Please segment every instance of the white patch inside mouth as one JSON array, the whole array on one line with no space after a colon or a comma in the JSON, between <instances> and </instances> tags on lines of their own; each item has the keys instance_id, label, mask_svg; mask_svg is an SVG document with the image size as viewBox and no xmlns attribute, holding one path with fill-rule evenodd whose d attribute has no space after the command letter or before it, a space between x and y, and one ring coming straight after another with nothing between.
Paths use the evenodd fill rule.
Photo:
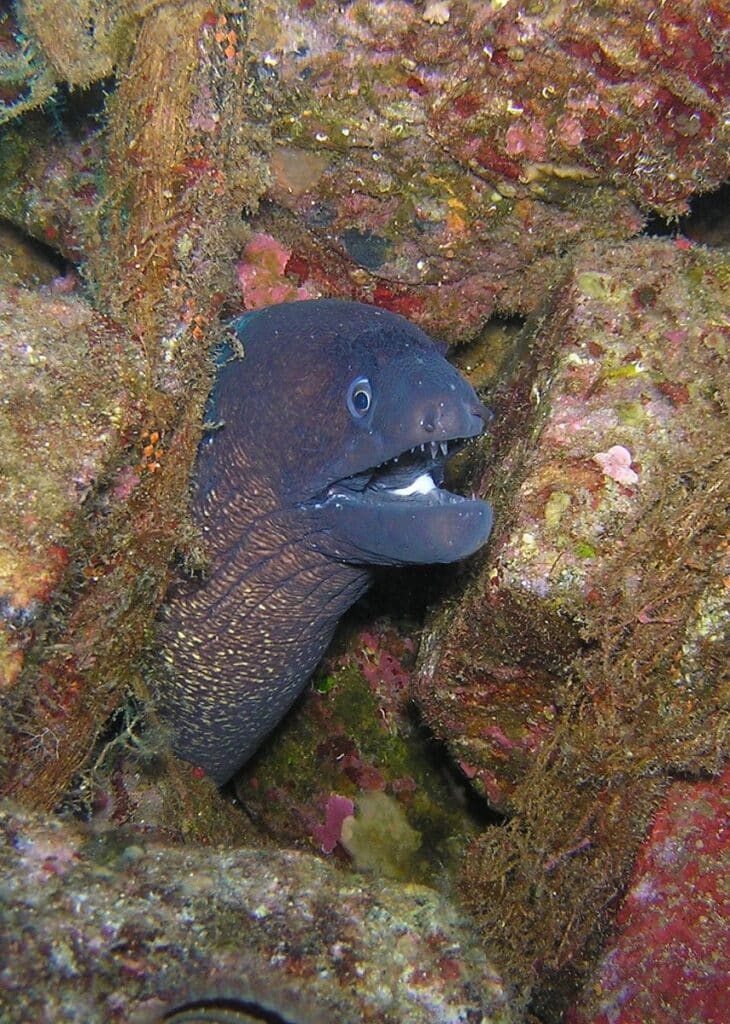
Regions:
<instances>
[{"instance_id":1,"label":"white patch inside mouth","mask_svg":"<svg viewBox=\"0 0 730 1024\"><path fill-rule=\"evenodd\" d=\"M393 489L390 493L400 496L409 496L415 494L425 495L437 488L432 478L427 472L417 477L412 483L405 487L401 488Z\"/></svg>"}]
</instances>

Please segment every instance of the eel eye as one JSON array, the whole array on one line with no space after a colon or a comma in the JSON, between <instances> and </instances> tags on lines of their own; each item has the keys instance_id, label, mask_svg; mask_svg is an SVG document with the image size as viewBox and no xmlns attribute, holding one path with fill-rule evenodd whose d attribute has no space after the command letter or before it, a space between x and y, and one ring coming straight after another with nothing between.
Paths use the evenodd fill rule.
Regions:
<instances>
[{"instance_id":1,"label":"eel eye","mask_svg":"<svg viewBox=\"0 0 730 1024\"><path fill-rule=\"evenodd\" d=\"M372 402L372 388L369 380L363 376L353 381L348 390L347 399L347 406L351 415L356 418L361 418L367 413L371 406Z\"/></svg>"}]
</instances>

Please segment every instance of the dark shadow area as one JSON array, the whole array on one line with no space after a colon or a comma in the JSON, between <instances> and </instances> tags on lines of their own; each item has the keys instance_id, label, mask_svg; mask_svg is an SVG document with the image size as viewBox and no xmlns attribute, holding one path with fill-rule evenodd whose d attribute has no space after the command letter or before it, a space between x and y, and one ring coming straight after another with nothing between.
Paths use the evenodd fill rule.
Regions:
<instances>
[{"instance_id":1,"label":"dark shadow area","mask_svg":"<svg viewBox=\"0 0 730 1024\"><path fill-rule=\"evenodd\" d=\"M643 234L653 237L672 237L683 236L703 245L721 247L730 244L730 181L716 190L696 196L691 200L689 213L677 219L668 219L657 216L653 216L648 219Z\"/></svg>"},{"instance_id":2,"label":"dark shadow area","mask_svg":"<svg viewBox=\"0 0 730 1024\"><path fill-rule=\"evenodd\" d=\"M50 245L28 235L10 222L0 218L0 261L2 261L2 277L15 283L36 287L48 284L57 278L63 278L73 269L73 265Z\"/></svg>"},{"instance_id":3,"label":"dark shadow area","mask_svg":"<svg viewBox=\"0 0 730 1024\"><path fill-rule=\"evenodd\" d=\"M240 1020L242 1024L246 1021L260 1021L264 1024L295 1024L293 1018L266 1007L257 1002L238 998L213 997L189 1001L165 1013L159 1020L173 1024L193 1024L197 1021L229 1021Z\"/></svg>"},{"instance_id":4,"label":"dark shadow area","mask_svg":"<svg viewBox=\"0 0 730 1024\"><path fill-rule=\"evenodd\" d=\"M525 324L525 317L516 315L510 316L495 315L491 317L477 337L468 343L452 349L448 354L449 360L462 372L477 391L482 392L491 388L506 371L515 348L516 339Z\"/></svg>"},{"instance_id":5,"label":"dark shadow area","mask_svg":"<svg viewBox=\"0 0 730 1024\"><path fill-rule=\"evenodd\" d=\"M106 116L106 105L108 97L116 88L115 78L111 77L91 83L86 88L72 88L66 83L60 83L53 95L43 106L41 110L59 137L76 141L83 140L91 130L102 125Z\"/></svg>"},{"instance_id":6,"label":"dark shadow area","mask_svg":"<svg viewBox=\"0 0 730 1024\"><path fill-rule=\"evenodd\" d=\"M438 771L445 786L453 796L454 801L463 811L472 823L481 831L489 827L504 825L509 818L494 809L485 798L481 796L458 769L445 743L439 740L422 720L418 708L412 704L411 715L421 739L427 750L433 768Z\"/></svg>"}]
</instances>

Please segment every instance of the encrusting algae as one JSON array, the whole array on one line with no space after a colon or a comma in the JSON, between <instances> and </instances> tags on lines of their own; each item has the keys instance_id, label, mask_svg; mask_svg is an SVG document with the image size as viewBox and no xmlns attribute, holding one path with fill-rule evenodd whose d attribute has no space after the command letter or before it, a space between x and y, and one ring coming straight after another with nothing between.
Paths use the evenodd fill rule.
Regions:
<instances>
[{"instance_id":1,"label":"encrusting algae","mask_svg":"<svg viewBox=\"0 0 730 1024\"><path fill-rule=\"evenodd\" d=\"M403 984L429 1018L427 983L446 979L463 986L454 1015L474 1009L462 993L489 973L483 950L518 988L508 1011L503 983L490 1009L494 1020L559 1019L586 978L580 1021L596 1021L606 973L592 974L612 920L625 962L635 962L623 935L649 841L672 813L677 786L693 786L713 812L692 818L692 838L715 850L708 834L724 798L717 777L727 748L727 551L721 536L727 484L727 259L682 238L631 242L651 214L675 218L728 177L722 15L718 0L646 5L379 2L162 0L19 0L0 16L0 218L47 248L35 271L5 260L1 349L6 385L0 423L0 509L6 547L0 560L0 792L33 810L80 809L101 829L138 822L189 843L234 845L300 842L371 870L444 884L465 844L460 893L479 924L483 952L462 969L440 937L427 979L412 962L418 939L398 946ZM188 514L188 486L211 380L209 353L225 321L244 308L324 295L374 302L453 342L473 341L494 313L529 318L516 354L525 363L494 386L492 441L465 459L475 490L496 504L498 532L488 553L463 576L428 579L437 599L415 670L393 630L366 624L312 695L237 787L252 817L170 756L149 695L158 657L156 614L174 574L206 571L206 555ZM7 827L11 860L34 845L39 892L19 896L17 933L33 939L34 901L61 877L64 900L103 884L104 865L68 873L70 841L49 839L63 825L13 811ZM140 998L155 1015L178 1003L179 975L157 987L152 959L169 924L144 934L121 921L103 969L121 970L102 1019L124 1019ZM223 927L224 959L240 947L240 906L178 947L181 963L208 955L210 936ZM366 833L395 809L405 855L396 865ZM0 994L48 1001L38 970L31 986L13 960ZM98 959L84 960L66 935L51 961L102 980ZM640 1012L660 1022L666 1005L685 1006L677 978ZM696 987L713 984L718 964L702 951L691 962ZM350 950L327 948L345 986L359 975ZM311 977L297 945L286 954L286 979ZM322 776L306 740L340 720L323 742ZM446 746L452 765L439 777L432 754L444 755L423 724ZM265 938L276 915L256 917L262 898L247 919ZM135 850L124 860L124 891L139 877ZM471 790L484 800L476 818L461 803ZM279 953L271 944L254 969L263 975ZM203 864L195 862L191 884L206 885ZM230 882L221 869L213 887L219 895ZM411 888L390 883L414 908ZM720 920L707 892L706 921ZM628 886L628 909L613 919ZM704 951L718 938L702 930Z\"/></svg>"}]
</instances>

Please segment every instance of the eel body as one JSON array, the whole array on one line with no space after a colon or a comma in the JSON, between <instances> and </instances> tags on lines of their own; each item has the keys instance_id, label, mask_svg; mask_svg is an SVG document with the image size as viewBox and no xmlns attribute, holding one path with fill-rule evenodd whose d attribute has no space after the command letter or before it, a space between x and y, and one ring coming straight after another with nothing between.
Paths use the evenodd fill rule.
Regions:
<instances>
[{"instance_id":1,"label":"eel body","mask_svg":"<svg viewBox=\"0 0 730 1024\"><path fill-rule=\"evenodd\" d=\"M202 580L186 580L173 589L161 625L162 651L167 664L160 695L160 710L171 726L176 752L222 783L241 767L294 702L324 653L340 617L369 586L372 566L450 562L469 556L485 542L491 527L491 508L485 501L463 498L440 488L445 461L464 440L482 432L487 414L475 393L426 334L400 316L372 306L338 300L315 300L274 306L245 315L232 325L244 351L220 364L207 415L219 425L202 436L195 471L192 511L205 540L210 568Z\"/></svg>"}]
</instances>

